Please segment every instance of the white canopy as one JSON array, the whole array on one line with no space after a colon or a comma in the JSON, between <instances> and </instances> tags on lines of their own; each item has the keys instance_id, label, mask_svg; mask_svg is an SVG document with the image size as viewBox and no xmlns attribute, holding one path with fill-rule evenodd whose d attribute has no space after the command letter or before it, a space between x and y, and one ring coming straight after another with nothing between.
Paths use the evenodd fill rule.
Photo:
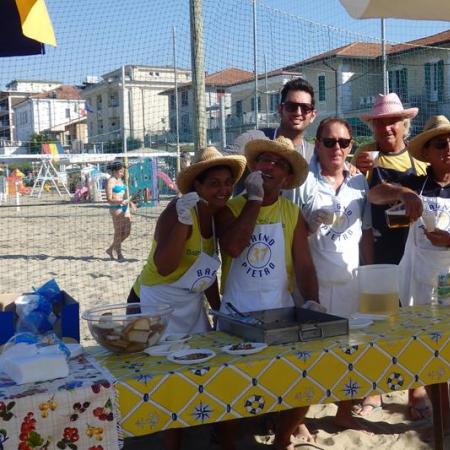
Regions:
<instances>
[{"instance_id":1,"label":"white canopy","mask_svg":"<svg viewBox=\"0 0 450 450\"><path fill-rule=\"evenodd\" d=\"M350 15L356 19L379 18L397 18L419 20L435 20L450 21L450 0L339 0Z\"/></svg>"}]
</instances>

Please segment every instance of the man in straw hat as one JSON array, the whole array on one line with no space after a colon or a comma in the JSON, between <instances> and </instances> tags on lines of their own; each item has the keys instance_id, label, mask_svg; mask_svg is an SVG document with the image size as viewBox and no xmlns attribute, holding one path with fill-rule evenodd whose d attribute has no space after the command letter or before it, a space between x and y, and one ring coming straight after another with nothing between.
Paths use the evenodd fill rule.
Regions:
<instances>
[{"instance_id":1,"label":"man in straw hat","mask_svg":"<svg viewBox=\"0 0 450 450\"><path fill-rule=\"evenodd\" d=\"M418 134L410 143L408 149L411 156L418 160L429 164L425 174L420 176L411 174L399 180L400 184L385 183L372 188L369 193L369 201L382 205L399 201L404 203L406 214L414 223L410 228L404 254L399 266L400 270L400 298L402 305L425 304L429 303L440 272L446 274L450 271L450 121L443 115L431 117L427 122L422 133ZM414 390L410 394L409 412L412 419L421 419L431 415L430 407L419 393ZM447 384L443 384L442 389L444 403L443 417L447 420L446 427L450 428L450 411Z\"/></svg>"},{"instance_id":2,"label":"man in straw hat","mask_svg":"<svg viewBox=\"0 0 450 450\"><path fill-rule=\"evenodd\" d=\"M361 115L362 120L368 123L373 132L375 142L365 145L358 150L353 161L360 170L368 175L369 188L383 182L396 182L401 176L411 173L421 175L425 173L426 164L413 158L407 151L406 142L409 133L411 121L418 113L418 108L411 108L405 109L396 93L390 93L386 95L378 94L370 114ZM386 206L372 205L372 219L375 239L374 256L375 263L398 264L402 256L408 232L407 228L388 229L385 217Z\"/></svg>"},{"instance_id":3,"label":"man in straw hat","mask_svg":"<svg viewBox=\"0 0 450 450\"><path fill-rule=\"evenodd\" d=\"M245 181L246 193L230 200L225 207L215 215L222 254L222 286L223 294L221 310L228 312L226 304L231 303L239 310L244 312L294 306L292 295L294 277L306 301L305 306L321 310L318 300L318 285L315 271L308 246L306 225L299 211L298 206L280 195L282 189L292 189L302 184L308 175L308 164L296 150L292 142L288 138L280 137L275 140L263 139L251 140L245 147L248 168L251 172ZM307 408L298 408L280 413L275 442L276 448L289 448L291 434L303 418Z\"/></svg>"}]
</instances>

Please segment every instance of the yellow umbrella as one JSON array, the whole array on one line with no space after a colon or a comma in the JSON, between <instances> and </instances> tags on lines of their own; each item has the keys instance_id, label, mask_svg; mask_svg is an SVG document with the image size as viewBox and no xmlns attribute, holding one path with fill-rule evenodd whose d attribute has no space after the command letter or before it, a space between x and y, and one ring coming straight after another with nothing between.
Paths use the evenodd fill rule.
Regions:
<instances>
[{"instance_id":1,"label":"yellow umbrella","mask_svg":"<svg viewBox=\"0 0 450 450\"><path fill-rule=\"evenodd\" d=\"M28 37L37 41L55 46L56 46L56 40L51 21L46 7L45 0L15 0L21 21L23 34Z\"/></svg>"}]
</instances>

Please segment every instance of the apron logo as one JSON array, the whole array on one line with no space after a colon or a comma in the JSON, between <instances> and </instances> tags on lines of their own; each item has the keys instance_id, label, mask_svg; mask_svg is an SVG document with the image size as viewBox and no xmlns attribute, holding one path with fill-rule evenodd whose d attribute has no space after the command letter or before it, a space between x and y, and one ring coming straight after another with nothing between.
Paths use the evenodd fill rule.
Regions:
<instances>
[{"instance_id":1,"label":"apron logo","mask_svg":"<svg viewBox=\"0 0 450 450\"><path fill-rule=\"evenodd\" d=\"M246 269L246 273L252 277L259 277L268 276L275 267L275 263L271 262L272 252L271 247L275 244L275 240L273 238L262 233L251 236L249 247L246 256L246 260L242 263L242 267Z\"/></svg>"},{"instance_id":2,"label":"apron logo","mask_svg":"<svg viewBox=\"0 0 450 450\"><path fill-rule=\"evenodd\" d=\"M209 268L204 269L199 269L196 271L197 279L193 283L190 290L192 292L199 293L205 291L212 284L215 279L216 274L217 270L212 270Z\"/></svg>"}]
</instances>

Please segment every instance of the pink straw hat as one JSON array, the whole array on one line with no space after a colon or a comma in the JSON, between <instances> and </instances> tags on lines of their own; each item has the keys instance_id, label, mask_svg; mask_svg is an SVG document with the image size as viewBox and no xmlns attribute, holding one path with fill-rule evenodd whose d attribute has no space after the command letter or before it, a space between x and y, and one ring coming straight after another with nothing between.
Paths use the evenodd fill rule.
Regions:
<instances>
[{"instance_id":1,"label":"pink straw hat","mask_svg":"<svg viewBox=\"0 0 450 450\"><path fill-rule=\"evenodd\" d=\"M362 115L361 119L367 122L375 119L391 117L397 117L406 119L415 117L418 113L418 108L412 108L404 109L403 105L396 93L390 93L386 95L380 94L376 96L375 102L370 113Z\"/></svg>"}]
</instances>

